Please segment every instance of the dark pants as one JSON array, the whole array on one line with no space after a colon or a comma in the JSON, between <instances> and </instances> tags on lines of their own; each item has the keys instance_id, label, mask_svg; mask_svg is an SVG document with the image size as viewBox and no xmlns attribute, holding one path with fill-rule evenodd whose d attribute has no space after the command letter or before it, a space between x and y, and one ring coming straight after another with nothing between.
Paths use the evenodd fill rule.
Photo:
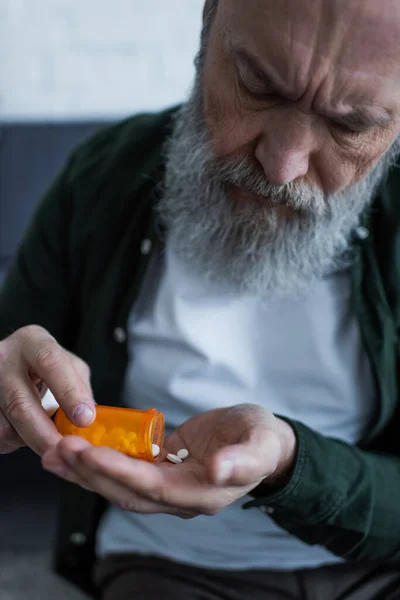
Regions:
<instances>
[{"instance_id":1,"label":"dark pants","mask_svg":"<svg viewBox=\"0 0 400 600\"><path fill-rule=\"evenodd\" d=\"M102 591L101 600L284 600L400 600L400 565L387 565L368 563L347 563L313 570L293 571L228 571L204 569L176 563L164 559L125 554L127 555L114 555L99 561L95 569L95 580Z\"/></svg>"}]
</instances>

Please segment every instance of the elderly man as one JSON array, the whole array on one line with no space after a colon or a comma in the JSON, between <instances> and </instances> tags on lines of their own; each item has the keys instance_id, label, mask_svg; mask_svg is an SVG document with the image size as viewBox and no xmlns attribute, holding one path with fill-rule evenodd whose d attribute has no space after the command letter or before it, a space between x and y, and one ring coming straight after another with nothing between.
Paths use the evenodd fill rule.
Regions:
<instances>
[{"instance_id":1,"label":"elderly man","mask_svg":"<svg viewBox=\"0 0 400 600\"><path fill-rule=\"evenodd\" d=\"M158 115L141 115L103 131L77 149L43 201L23 241L0 298L0 446L5 453L27 444L42 457L43 466L63 478L56 566L59 572L88 589L95 557L94 583L104 600L158 598L223 600L261 599L388 600L400 597L400 459L398 384L400 305L400 178L393 166L400 151L400 4L391 0L352 2L340 0L208 0L194 87L187 104ZM181 465L146 463L72 437L62 439L39 402L46 385L77 426L92 423L96 403L160 409L166 415L168 452L187 447L191 457Z\"/></svg>"}]
</instances>

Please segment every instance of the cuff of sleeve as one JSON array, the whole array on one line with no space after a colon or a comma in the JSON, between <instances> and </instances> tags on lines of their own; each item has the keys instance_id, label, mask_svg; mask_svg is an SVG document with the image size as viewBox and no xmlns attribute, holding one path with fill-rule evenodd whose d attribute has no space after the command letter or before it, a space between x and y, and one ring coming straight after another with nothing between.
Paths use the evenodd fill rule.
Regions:
<instances>
[{"instance_id":1,"label":"cuff of sleeve","mask_svg":"<svg viewBox=\"0 0 400 600\"><path fill-rule=\"evenodd\" d=\"M340 486L337 481L330 485L333 473L329 473L332 457L328 457L324 447L323 438L299 422L279 416L293 428L297 439L297 457L295 466L290 480L285 487L270 494L260 496L260 487L258 490L257 497L243 505L244 509L265 507L267 514L286 513L293 520L297 520L311 524L323 521L336 510L342 501Z\"/></svg>"}]
</instances>

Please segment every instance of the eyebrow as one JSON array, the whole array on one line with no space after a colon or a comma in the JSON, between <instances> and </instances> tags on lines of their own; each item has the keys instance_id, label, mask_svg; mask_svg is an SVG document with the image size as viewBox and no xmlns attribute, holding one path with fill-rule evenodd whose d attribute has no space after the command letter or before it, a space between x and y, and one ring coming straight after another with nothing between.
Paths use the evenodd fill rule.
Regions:
<instances>
[{"instance_id":1,"label":"eyebrow","mask_svg":"<svg viewBox=\"0 0 400 600\"><path fill-rule=\"evenodd\" d=\"M318 111L320 115L339 125L360 131L374 127L389 127L393 122L393 118L389 111L380 107L367 106L365 107L355 107L348 111L344 112L323 109ZM231 47L230 51L237 59L246 64L248 68L262 80L270 92L280 95L294 102L299 99L295 95L290 93L287 89L276 81L265 69L254 56L242 47Z\"/></svg>"}]
</instances>

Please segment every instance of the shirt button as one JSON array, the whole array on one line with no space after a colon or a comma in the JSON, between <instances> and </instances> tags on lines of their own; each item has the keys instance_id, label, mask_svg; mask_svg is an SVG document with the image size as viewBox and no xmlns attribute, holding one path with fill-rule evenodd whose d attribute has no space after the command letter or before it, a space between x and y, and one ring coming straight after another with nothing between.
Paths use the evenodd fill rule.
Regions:
<instances>
[{"instance_id":1,"label":"shirt button","mask_svg":"<svg viewBox=\"0 0 400 600\"><path fill-rule=\"evenodd\" d=\"M70 535L70 541L75 545L81 545L85 544L87 539L86 535L80 532L75 532Z\"/></svg>"},{"instance_id":2,"label":"shirt button","mask_svg":"<svg viewBox=\"0 0 400 600\"><path fill-rule=\"evenodd\" d=\"M262 512L267 515L273 515L275 511L274 508L266 506L262 506L264 507L261 507Z\"/></svg>"},{"instance_id":3,"label":"shirt button","mask_svg":"<svg viewBox=\"0 0 400 600\"><path fill-rule=\"evenodd\" d=\"M116 342L121 344L126 342L127 338L127 335L125 331L122 327L116 327L114 330L113 335Z\"/></svg>"},{"instance_id":4,"label":"shirt button","mask_svg":"<svg viewBox=\"0 0 400 600\"><path fill-rule=\"evenodd\" d=\"M361 226L357 228L356 229L355 231L357 236L360 240L364 240L368 238L369 236L369 230L366 228Z\"/></svg>"},{"instance_id":5,"label":"shirt button","mask_svg":"<svg viewBox=\"0 0 400 600\"><path fill-rule=\"evenodd\" d=\"M140 249L142 254L144 255L148 255L151 251L152 247L152 243L150 239L143 239L141 243L141 247Z\"/></svg>"}]
</instances>

